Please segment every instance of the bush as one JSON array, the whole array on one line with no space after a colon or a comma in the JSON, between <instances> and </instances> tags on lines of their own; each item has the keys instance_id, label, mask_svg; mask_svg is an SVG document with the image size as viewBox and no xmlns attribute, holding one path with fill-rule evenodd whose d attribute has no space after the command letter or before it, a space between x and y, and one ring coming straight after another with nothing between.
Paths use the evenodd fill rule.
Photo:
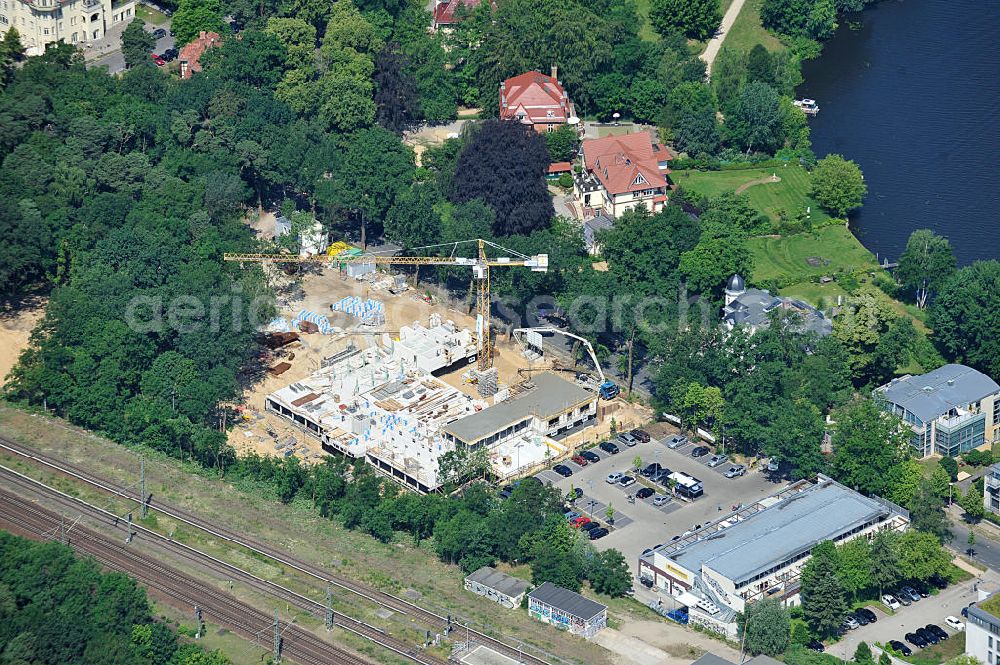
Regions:
<instances>
[{"instance_id":1,"label":"bush","mask_svg":"<svg viewBox=\"0 0 1000 665\"><path fill-rule=\"evenodd\" d=\"M965 463L974 466L985 466L993 463L993 456L991 451L970 450L962 455L962 458Z\"/></svg>"},{"instance_id":2,"label":"bush","mask_svg":"<svg viewBox=\"0 0 1000 665\"><path fill-rule=\"evenodd\" d=\"M572 189L573 185L573 180L572 176L568 173L564 173L559 176L558 181L558 185L562 188L566 190Z\"/></svg>"},{"instance_id":3,"label":"bush","mask_svg":"<svg viewBox=\"0 0 1000 665\"><path fill-rule=\"evenodd\" d=\"M857 277L851 273L843 273L836 276L836 282L846 291L853 296L860 287L860 284Z\"/></svg>"},{"instance_id":4,"label":"bush","mask_svg":"<svg viewBox=\"0 0 1000 665\"><path fill-rule=\"evenodd\" d=\"M939 461L939 465L947 472L952 482L957 481L958 465L954 458L950 457L944 457Z\"/></svg>"}]
</instances>

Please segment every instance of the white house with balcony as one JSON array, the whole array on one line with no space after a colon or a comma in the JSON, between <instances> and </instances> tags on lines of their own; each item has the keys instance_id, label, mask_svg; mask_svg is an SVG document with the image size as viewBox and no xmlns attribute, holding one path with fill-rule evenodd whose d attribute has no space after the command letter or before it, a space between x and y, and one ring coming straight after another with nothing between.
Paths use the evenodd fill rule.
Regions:
<instances>
[{"instance_id":1,"label":"white house with balcony","mask_svg":"<svg viewBox=\"0 0 1000 665\"><path fill-rule=\"evenodd\" d=\"M633 134L584 140L582 144L583 166L581 173L574 175L574 195L588 218L604 214L614 218L621 217L629 208L642 207L656 214L666 205L670 184L668 179L670 154L665 147L654 141L649 132L638 132Z\"/></svg>"},{"instance_id":2,"label":"white house with balcony","mask_svg":"<svg viewBox=\"0 0 1000 665\"><path fill-rule=\"evenodd\" d=\"M12 27L16 27L28 55L41 55L50 44L62 42L81 46L104 38L108 30L116 24L129 22L135 17L136 0L115 1L111 0L0 0L0 34L4 35Z\"/></svg>"}]
</instances>

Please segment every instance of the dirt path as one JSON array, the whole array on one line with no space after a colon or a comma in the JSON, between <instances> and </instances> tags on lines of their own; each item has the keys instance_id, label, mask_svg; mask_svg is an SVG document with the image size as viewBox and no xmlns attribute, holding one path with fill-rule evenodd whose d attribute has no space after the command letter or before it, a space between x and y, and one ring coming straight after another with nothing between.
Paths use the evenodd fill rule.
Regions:
<instances>
[{"instance_id":1,"label":"dirt path","mask_svg":"<svg viewBox=\"0 0 1000 665\"><path fill-rule=\"evenodd\" d=\"M724 15L719 29L709 41L700 57L706 64L706 73L710 77L714 61L719 52L727 34L734 24L739 14L743 7L745 0L734 0Z\"/></svg>"},{"instance_id":2,"label":"dirt path","mask_svg":"<svg viewBox=\"0 0 1000 665\"><path fill-rule=\"evenodd\" d=\"M772 175L745 183L736 188L734 193L738 195L744 192L751 187L756 185L781 182L781 178L775 175Z\"/></svg>"},{"instance_id":3,"label":"dirt path","mask_svg":"<svg viewBox=\"0 0 1000 665\"><path fill-rule=\"evenodd\" d=\"M22 350L27 347L31 332L44 313L44 303L35 307L18 311L9 315L0 316L0 386L2 386L5 378L16 363Z\"/></svg>"}]
</instances>

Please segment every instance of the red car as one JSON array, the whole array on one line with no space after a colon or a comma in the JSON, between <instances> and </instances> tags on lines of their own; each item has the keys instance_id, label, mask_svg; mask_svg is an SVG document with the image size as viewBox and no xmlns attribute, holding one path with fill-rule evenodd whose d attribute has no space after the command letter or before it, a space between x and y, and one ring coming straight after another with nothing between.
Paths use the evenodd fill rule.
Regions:
<instances>
[{"instance_id":1,"label":"red car","mask_svg":"<svg viewBox=\"0 0 1000 665\"><path fill-rule=\"evenodd\" d=\"M151 56L152 59L156 65L161 67L165 65L166 61L159 55L155 53L152 53Z\"/></svg>"},{"instance_id":2,"label":"red car","mask_svg":"<svg viewBox=\"0 0 1000 665\"><path fill-rule=\"evenodd\" d=\"M571 462L572 461L582 467L587 465L588 461L581 455L576 455L571 458Z\"/></svg>"},{"instance_id":3,"label":"red car","mask_svg":"<svg viewBox=\"0 0 1000 665\"><path fill-rule=\"evenodd\" d=\"M590 523L591 519L585 516L581 516L573 519L570 523L574 528L579 528L586 524Z\"/></svg>"}]
</instances>

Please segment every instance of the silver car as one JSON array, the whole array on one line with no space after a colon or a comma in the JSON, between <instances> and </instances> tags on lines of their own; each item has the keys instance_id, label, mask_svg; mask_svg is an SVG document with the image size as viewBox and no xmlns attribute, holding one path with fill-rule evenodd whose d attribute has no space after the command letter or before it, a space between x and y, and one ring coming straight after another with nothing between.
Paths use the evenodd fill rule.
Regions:
<instances>
[{"instance_id":1,"label":"silver car","mask_svg":"<svg viewBox=\"0 0 1000 665\"><path fill-rule=\"evenodd\" d=\"M745 475L746 471L746 467L742 464L738 464L730 467L723 475L727 478L733 478Z\"/></svg>"},{"instance_id":2,"label":"silver car","mask_svg":"<svg viewBox=\"0 0 1000 665\"><path fill-rule=\"evenodd\" d=\"M666 446L671 449L675 449L679 448L688 443L688 438L683 435L673 435L672 437L668 438L666 442Z\"/></svg>"},{"instance_id":3,"label":"silver car","mask_svg":"<svg viewBox=\"0 0 1000 665\"><path fill-rule=\"evenodd\" d=\"M713 468L719 466L724 463L729 459L727 455L723 454L716 454L711 457L707 463L707 467Z\"/></svg>"},{"instance_id":4,"label":"silver car","mask_svg":"<svg viewBox=\"0 0 1000 665\"><path fill-rule=\"evenodd\" d=\"M618 434L617 440L629 447L633 447L638 443L638 439L628 432Z\"/></svg>"},{"instance_id":5,"label":"silver car","mask_svg":"<svg viewBox=\"0 0 1000 665\"><path fill-rule=\"evenodd\" d=\"M658 507L664 505L670 501L670 497L662 494L655 494L651 501L653 505Z\"/></svg>"}]
</instances>

